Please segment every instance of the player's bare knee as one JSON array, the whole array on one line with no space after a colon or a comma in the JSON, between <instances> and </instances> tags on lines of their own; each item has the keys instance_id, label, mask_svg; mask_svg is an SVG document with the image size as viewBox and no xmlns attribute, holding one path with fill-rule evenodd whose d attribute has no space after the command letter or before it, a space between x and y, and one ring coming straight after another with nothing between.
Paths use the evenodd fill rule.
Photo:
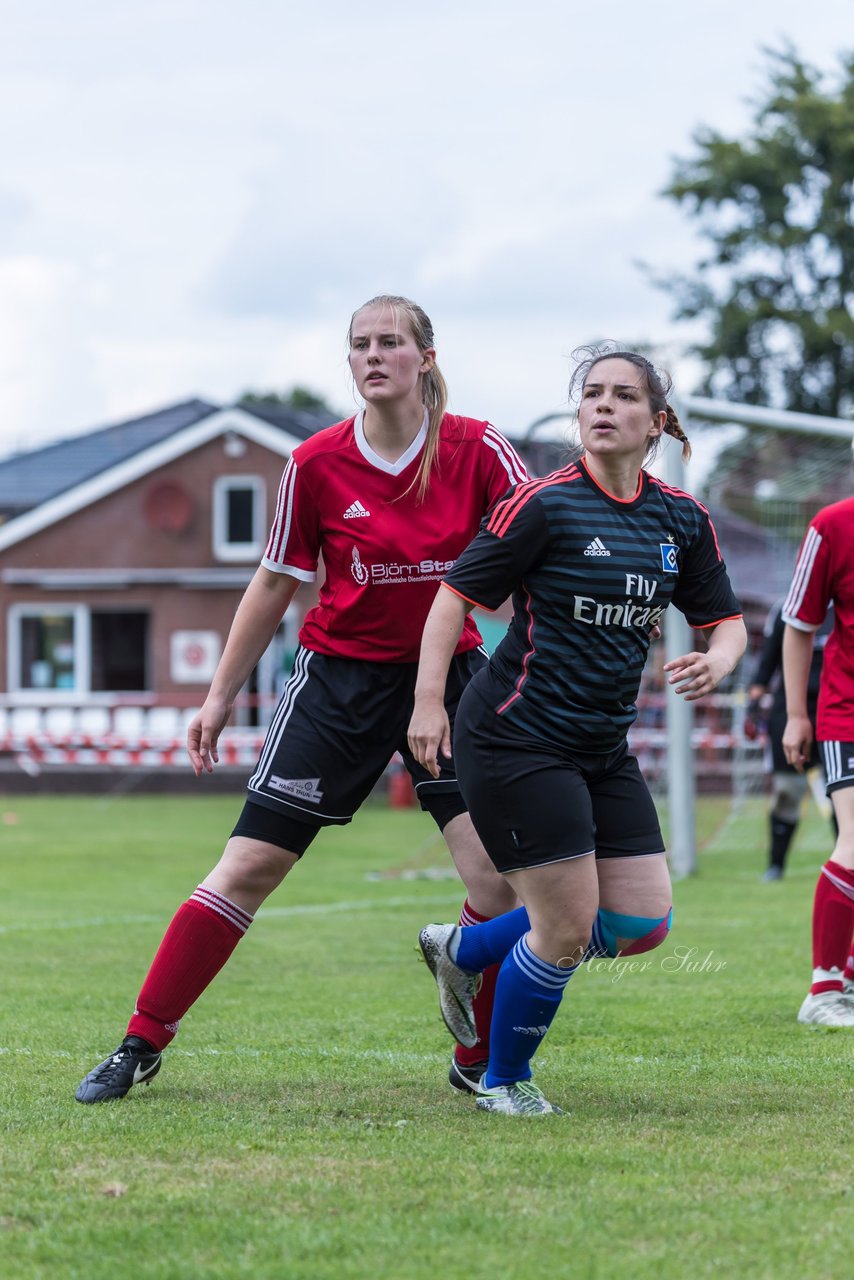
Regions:
<instances>
[{"instance_id":1,"label":"player's bare knee","mask_svg":"<svg viewBox=\"0 0 854 1280\"><path fill-rule=\"evenodd\" d=\"M461 877L465 883L468 901L473 910L486 917L494 917L515 909L518 905L518 900L514 891L506 880L489 863L489 867L466 875L460 870Z\"/></svg>"},{"instance_id":2,"label":"player's bare knee","mask_svg":"<svg viewBox=\"0 0 854 1280\"><path fill-rule=\"evenodd\" d=\"M591 930L590 921L577 915L541 919L533 921L528 943L531 949L539 958L562 967L573 967L581 961L588 947Z\"/></svg>"},{"instance_id":3,"label":"player's bare knee","mask_svg":"<svg viewBox=\"0 0 854 1280\"><path fill-rule=\"evenodd\" d=\"M268 894L277 887L297 860L296 854L270 844L243 837L233 837L228 842L219 863L212 874L219 891L229 895L248 892Z\"/></svg>"}]
</instances>

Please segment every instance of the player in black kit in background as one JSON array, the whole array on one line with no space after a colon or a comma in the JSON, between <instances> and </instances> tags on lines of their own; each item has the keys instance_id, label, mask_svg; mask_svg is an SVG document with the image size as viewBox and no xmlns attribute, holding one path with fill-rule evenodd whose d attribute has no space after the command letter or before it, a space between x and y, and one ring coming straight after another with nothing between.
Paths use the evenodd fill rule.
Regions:
<instances>
[{"instance_id":1,"label":"player in black kit in background","mask_svg":"<svg viewBox=\"0 0 854 1280\"><path fill-rule=\"evenodd\" d=\"M761 878L766 881L776 881L783 877L788 852L799 823L801 807L809 786L808 776L788 764L782 742L787 716L784 684L782 676L782 652L784 629L781 599L771 610L764 628L764 642L748 692L749 702L745 730L749 738L755 736L762 721L766 720L768 767L772 777L772 802L769 818L768 867ZM833 609L816 635L808 681L808 713L814 727L825 644L833 625ZM809 768L821 772L820 787L825 787L818 744L813 740ZM819 804L823 812L828 808L831 825L837 829L831 806L826 801ZM770 694L770 706L765 709Z\"/></svg>"}]
</instances>

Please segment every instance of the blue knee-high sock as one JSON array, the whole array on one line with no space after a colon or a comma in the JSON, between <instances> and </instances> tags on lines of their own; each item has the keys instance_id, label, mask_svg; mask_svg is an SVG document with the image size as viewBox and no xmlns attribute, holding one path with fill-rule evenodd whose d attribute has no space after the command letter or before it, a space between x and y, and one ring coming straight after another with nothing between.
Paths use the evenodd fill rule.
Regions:
<instances>
[{"instance_id":1,"label":"blue knee-high sock","mask_svg":"<svg viewBox=\"0 0 854 1280\"><path fill-rule=\"evenodd\" d=\"M467 971L478 973L493 964L502 962L518 940L531 929L527 911L521 907L479 924L466 926L460 929L457 955L452 957L457 965Z\"/></svg>"},{"instance_id":2,"label":"blue knee-high sock","mask_svg":"<svg viewBox=\"0 0 854 1280\"><path fill-rule=\"evenodd\" d=\"M562 968L543 961L530 950L526 937L521 937L504 961L498 975L490 1036L490 1059L483 1086L489 1087L531 1079L530 1061L545 1036L561 1002L566 985L576 968Z\"/></svg>"}]
</instances>

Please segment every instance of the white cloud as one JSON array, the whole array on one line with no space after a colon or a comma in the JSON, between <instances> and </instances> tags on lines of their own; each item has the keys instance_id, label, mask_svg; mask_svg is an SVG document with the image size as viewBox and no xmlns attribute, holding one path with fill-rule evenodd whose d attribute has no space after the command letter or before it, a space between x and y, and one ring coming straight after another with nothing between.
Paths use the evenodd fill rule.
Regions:
<instances>
[{"instance_id":1,"label":"white cloud","mask_svg":"<svg viewBox=\"0 0 854 1280\"><path fill-rule=\"evenodd\" d=\"M30 448L42 434L50 434L56 404L65 401L85 416L77 421L82 426L91 412L97 415L99 401L83 327L77 329L70 321L85 296L75 266L37 257L24 255L0 259L0 386L2 390L2 411L0 415L0 447L5 451Z\"/></svg>"},{"instance_id":2,"label":"white cloud","mask_svg":"<svg viewBox=\"0 0 854 1280\"><path fill-rule=\"evenodd\" d=\"M806 57L831 68L850 12L849 0L825 0L810 11L790 0L727 1L675 10L665 0L584 8L556 0L436 0L428 9L328 0L318 6L273 6L266 0L153 0L141 11L98 0L72 8L56 0L33 0L6 24L0 56L0 113L16 123L6 140L0 210L1 448L12 438L32 442L197 394L224 400L251 386L312 385L346 409L350 403L342 336L353 308L377 291L412 292L433 316L456 407L506 423L535 417L561 402L571 347L602 335L680 345L666 301L636 268L636 258L683 268L696 254L690 224L659 198L675 156L691 152L690 134L701 122L737 134L750 118L749 98L763 81L761 46L790 38Z\"/></svg>"}]
</instances>

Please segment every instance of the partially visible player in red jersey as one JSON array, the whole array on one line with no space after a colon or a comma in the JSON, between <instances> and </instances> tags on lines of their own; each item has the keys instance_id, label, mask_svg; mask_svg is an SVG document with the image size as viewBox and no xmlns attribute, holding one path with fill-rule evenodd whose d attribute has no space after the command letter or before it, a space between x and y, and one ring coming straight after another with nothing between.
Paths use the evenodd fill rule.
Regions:
<instances>
[{"instance_id":1,"label":"partially visible player in red jersey","mask_svg":"<svg viewBox=\"0 0 854 1280\"><path fill-rule=\"evenodd\" d=\"M810 1025L854 1028L854 957L851 953L854 928L854 497L819 510L808 529L800 550L790 590L782 609L786 627L783 645L783 666L788 716L782 742L789 762L802 772L810 759L813 731L807 710L807 687L815 634L824 619L832 601L836 619L825 648L816 719L816 734L825 769L826 789L832 801L839 832L830 860L822 867L816 888L813 915L813 982L797 1016L799 1021Z\"/></svg>"},{"instance_id":2,"label":"partially visible player in red jersey","mask_svg":"<svg viewBox=\"0 0 854 1280\"><path fill-rule=\"evenodd\" d=\"M477 924L515 906L515 894L495 871L471 825L450 761L437 778L415 762L407 743L422 629L441 579L477 531L483 515L527 473L510 444L488 423L446 413L447 389L436 362L432 323L420 307L405 298L382 295L354 312L349 330L350 370L366 407L354 417L320 432L296 449L284 471L267 552L238 608L205 704L188 729L188 751L197 778L217 761L217 743L235 698L270 641L301 582L313 580L322 555L326 575L317 604L305 617L294 667L268 731L241 816L217 865L174 916L143 985L121 1046L82 1080L76 1099L88 1104L123 1097L134 1084L153 1078L183 1016L222 968L263 902L291 870L324 825L348 823L374 787L395 751L401 751L422 805L440 826L468 894L460 923ZM469 679L487 662L480 635L470 621L456 648L445 695L450 718ZM485 1044L473 1050L457 1049L449 1080L458 1089L475 1092L488 1049ZM493 987L485 983L476 1021L489 1033Z\"/></svg>"}]
</instances>

